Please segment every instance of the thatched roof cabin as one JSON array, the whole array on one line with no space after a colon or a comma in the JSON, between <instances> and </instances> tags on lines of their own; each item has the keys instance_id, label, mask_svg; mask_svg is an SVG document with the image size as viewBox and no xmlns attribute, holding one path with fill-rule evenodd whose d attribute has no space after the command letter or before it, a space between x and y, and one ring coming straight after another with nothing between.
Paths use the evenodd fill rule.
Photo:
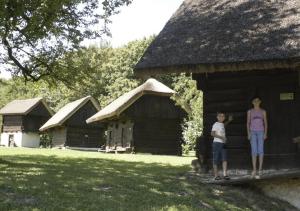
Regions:
<instances>
[{"instance_id":1,"label":"thatched roof cabin","mask_svg":"<svg viewBox=\"0 0 300 211\"><path fill-rule=\"evenodd\" d=\"M255 95L260 95L263 101L262 107L267 110L269 123L268 140L265 144L265 168L300 168L300 146L292 140L300 135L299 129L300 105L300 18L300 0L239 0L235 1L219 0L185 0L146 51L135 68L135 74L145 78L157 74L189 72L197 82L198 89L203 90L203 134L199 143L198 155L203 166L211 166L211 146L212 140L210 134L212 124L216 121L215 114L219 109L234 115L234 121L226 129L228 136L228 159L231 168L251 169L250 148L246 128L246 112L251 107L250 99Z\"/></svg>"},{"instance_id":2,"label":"thatched roof cabin","mask_svg":"<svg viewBox=\"0 0 300 211\"><path fill-rule=\"evenodd\" d=\"M136 66L136 74L141 75L152 75L158 73L182 72L205 73L227 71L250 70L265 70L277 68L295 68L299 67L300 47L300 1L296 0L238 0L234 1L222 0L185 0L181 6L170 19L156 38L146 51L144 55Z\"/></svg>"},{"instance_id":3,"label":"thatched roof cabin","mask_svg":"<svg viewBox=\"0 0 300 211\"><path fill-rule=\"evenodd\" d=\"M85 122L87 118L99 111L99 104L92 96L88 96L69 103L63 107L50 119L40 128L40 131L48 131L53 135L52 146L57 147L65 146L72 147L85 147L96 148L102 146L103 136L103 131L101 125L94 124L88 125Z\"/></svg>"},{"instance_id":4,"label":"thatched roof cabin","mask_svg":"<svg viewBox=\"0 0 300 211\"><path fill-rule=\"evenodd\" d=\"M48 113L52 115L53 113L53 112L45 102L43 98L32 98L34 99L15 100L12 101L7 104L2 108L0 110L0 114L3 115L26 115L32 111L35 108L41 104L48 112Z\"/></svg>"},{"instance_id":5,"label":"thatched roof cabin","mask_svg":"<svg viewBox=\"0 0 300 211\"><path fill-rule=\"evenodd\" d=\"M37 147L39 147L40 139L39 134L39 130L40 126L46 122L53 114L53 112L42 98L32 98L34 99L16 100L12 101L0 109L0 113L3 117L2 122L1 144L7 146Z\"/></svg>"},{"instance_id":6,"label":"thatched roof cabin","mask_svg":"<svg viewBox=\"0 0 300 211\"><path fill-rule=\"evenodd\" d=\"M106 119L113 119L117 117L125 110L129 107L140 98L143 96L148 94L158 96L162 96L171 97L176 92L171 89L160 82L154 79L148 79L145 83L138 87L121 96L105 107L100 111L93 116L88 119L87 118L87 123L89 123L97 121L102 121Z\"/></svg>"},{"instance_id":7,"label":"thatched roof cabin","mask_svg":"<svg viewBox=\"0 0 300 211\"><path fill-rule=\"evenodd\" d=\"M89 123L96 122L106 123L108 132L106 147L108 151L114 150L121 151L127 151L142 152L158 154L181 154L181 128L180 124L185 114L186 113L169 98L176 92L158 81L154 79L148 79L144 84L121 96L86 121Z\"/></svg>"}]
</instances>

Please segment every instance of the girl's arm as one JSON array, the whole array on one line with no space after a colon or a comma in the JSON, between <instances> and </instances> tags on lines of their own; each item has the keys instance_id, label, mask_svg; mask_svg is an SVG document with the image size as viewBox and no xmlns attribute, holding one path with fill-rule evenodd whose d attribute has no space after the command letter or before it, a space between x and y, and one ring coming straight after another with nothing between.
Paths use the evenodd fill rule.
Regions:
<instances>
[{"instance_id":1,"label":"girl's arm","mask_svg":"<svg viewBox=\"0 0 300 211\"><path fill-rule=\"evenodd\" d=\"M263 112L264 124L265 129L264 134L264 139L267 139L268 129L267 113L266 111L265 111Z\"/></svg>"},{"instance_id":2,"label":"girl's arm","mask_svg":"<svg viewBox=\"0 0 300 211\"><path fill-rule=\"evenodd\" d=\"M246 124L247 130L247 134L249 141L250 139L250 109L247 113L247 126Z\"/></svg>"}]
</instances>

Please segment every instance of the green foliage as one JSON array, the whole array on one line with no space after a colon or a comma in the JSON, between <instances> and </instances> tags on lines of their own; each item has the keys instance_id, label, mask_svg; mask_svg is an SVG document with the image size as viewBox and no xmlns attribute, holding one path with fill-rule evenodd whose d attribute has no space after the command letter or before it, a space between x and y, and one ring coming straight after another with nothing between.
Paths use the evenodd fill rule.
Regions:
<instances>
[{"instance_id":1,"label":"green foliage","mask_svg":"<svg viewBox=\"0 0 300 211\"><path fill-rule=\"evenodd\" d=\"M15 77L10 80L2 81L3 85L0 88L0 93L2 97L0 100L0 106L4 105L8 102L15 99L23 99L35 97L44 97L54 111L56 111L69 102L86 96L91 95L98 100L102 108L123 94L144 83L141 79L135 77L133 73L133 68L143 54L145 50L152 41L154 37L148 39L144 39L131 42L124 46L119 48L113 48L104 43L99 47L92 47L80 50L76 52L65 54L59 63L64 64L53 72L52 76L48 76L37 82L24 82L24 78L20 77ZM158 80L175 90L177 94L173 99L189 113L183 124L184 151L186 152L194 148L196 138L199 136L202 130L202 96L201 92L197 90L195 81L192 80L191 76L187 76L183 74L168 74L157 77ZM60 74L61 80L58 81L54 76Z\"/></svg>"},{"instance_id":2,"label":"green foliage","mask_svg":"<svg viewBox=\"0 0 300 211\"><path fill-rule=\"evenodd\" d=\"M27 79L37 80L46 75L51 75L53 78L60 79L59 75L53 74L53 72L61 67L60 59L64 57L66 53L75 51L80 48L80 45L83 40L96 38L110 34L107 26L110 22L110 16L117 13L119 7L131 3L131 0L105 0L101 1L95 0L6 0L0 0L0 36L1 40L0 47L4 49L0 54L1 62L8 70L15 74L21 74Z\"/></svg>"},{"instance_id":3,"label":"green foliage","mask_svg":"<svg viewBox=\"0 0 300 211\"><path fill-rule=\"evenodd\" d=\"M44 148L51 148L52 144L52 136L48 133L44 133L40 135L40 146Z\"/></svg>"},{"instance_id":4,"label":"green foliage","mask_svg":"<svg viewBox=\"0 0 300 211\"><path fill-rule=\"evenodd\" d=\"M202 121L203 114L202 113L203 108L202 101L202 91L197 90L196 81L192 80L191 76L186 76L184 73L174 78L173 86L177 94L175 97L176 102L184 108L188 112L188 116L184 121L182 125L183 129L183 138L184 142L183 147L183 153L187 153L195 148L197 138L201 135L203 126Z\"/></svg>"}]
</instances>

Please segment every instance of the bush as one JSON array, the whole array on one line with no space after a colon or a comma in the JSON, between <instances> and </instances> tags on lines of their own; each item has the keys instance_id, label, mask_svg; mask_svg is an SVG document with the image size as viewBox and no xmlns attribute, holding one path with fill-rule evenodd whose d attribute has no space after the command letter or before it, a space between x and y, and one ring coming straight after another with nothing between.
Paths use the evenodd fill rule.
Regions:
<instances>
[{"instance_id":1,"label":"bush","mask_svg":"<svg viewBox=\"0 0 300 211\"><path fill-rule=\"evenodd\" d=\"M51 135L47 133L44 133L40 135L40 147L45 148L51 148L52 144L52 137Z\"/></svg>"}]
</instances>

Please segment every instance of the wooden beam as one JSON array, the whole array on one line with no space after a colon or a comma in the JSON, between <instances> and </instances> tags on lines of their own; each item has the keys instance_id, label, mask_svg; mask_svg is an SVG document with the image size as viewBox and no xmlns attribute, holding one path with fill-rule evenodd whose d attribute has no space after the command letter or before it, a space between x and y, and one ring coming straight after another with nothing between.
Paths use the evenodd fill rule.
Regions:
<instances>
[{"instance_id":1,"label":"wooden beam","mask_svg":"<svg viewBox=\"0 0 300 211\"><path fill-rule=\"evenodd\" d=\"M300 70L298 70L298 82L300 88Z\"/></svg>"}]
</instances>

